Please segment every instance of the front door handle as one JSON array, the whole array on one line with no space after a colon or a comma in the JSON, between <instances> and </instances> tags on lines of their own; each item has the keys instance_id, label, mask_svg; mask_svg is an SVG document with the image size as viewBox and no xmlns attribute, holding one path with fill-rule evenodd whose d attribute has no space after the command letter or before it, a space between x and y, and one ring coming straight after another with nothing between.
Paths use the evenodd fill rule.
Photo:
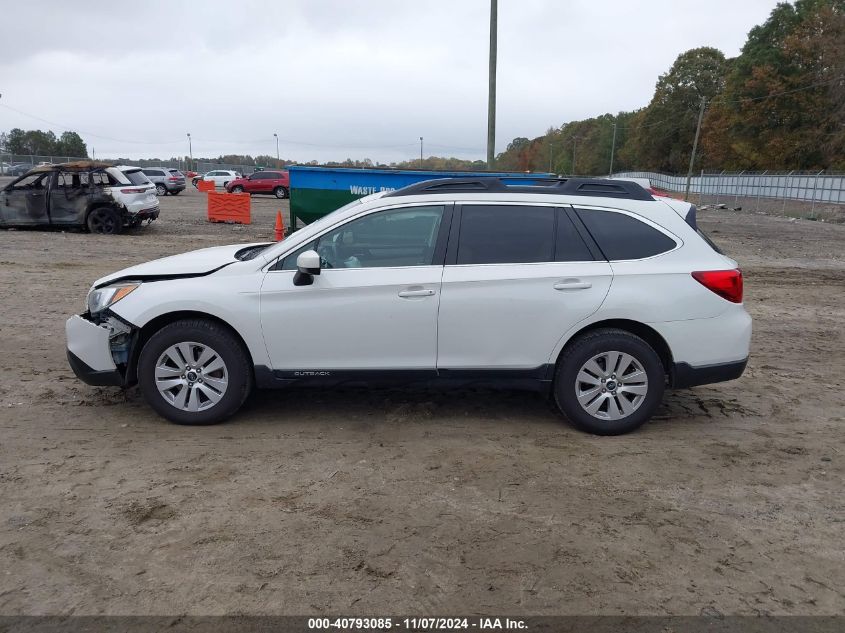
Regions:
<instances>
[{"instance_id":1,"label":"front door handle","mask_svg":"<svg viewBox=\"0 0 845 633\"><path fill-rule=\"evenodd\" d=\"M432 289L414 289L412 290L403 290L398 293L398 296L402 298L406 298L423 297L435 295L435 291Z\"/></svg>"},{"instance_id":2,"label":"front door handle","mask_svg":"<svg viewBox=\"0 0 845 633\"><path fill-rule=\"evenodd\" d=\"M556 290L564 291L569 290L574 290L587 289L592 287L592 284L589 282L585 282L578 280L566 280L555 283L553 287Z\"/></svg>"}]
</instances>

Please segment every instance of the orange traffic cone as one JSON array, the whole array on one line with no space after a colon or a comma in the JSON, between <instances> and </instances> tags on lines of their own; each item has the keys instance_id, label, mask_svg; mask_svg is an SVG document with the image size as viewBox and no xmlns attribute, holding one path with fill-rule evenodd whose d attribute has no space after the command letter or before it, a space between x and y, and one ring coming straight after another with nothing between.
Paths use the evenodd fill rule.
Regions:
<instances>
[{"instance_id":1,"label":"orange traffic cone","mask_svg":"<svg viewBox=\"0 0 845 633\"><path fill-rule=\"evenodd\" d=\"M275 234L275 241L282 241L284 238L284 225L281 213L281 211L278 211L274 230Z\"/></svg>"}]
</instances>

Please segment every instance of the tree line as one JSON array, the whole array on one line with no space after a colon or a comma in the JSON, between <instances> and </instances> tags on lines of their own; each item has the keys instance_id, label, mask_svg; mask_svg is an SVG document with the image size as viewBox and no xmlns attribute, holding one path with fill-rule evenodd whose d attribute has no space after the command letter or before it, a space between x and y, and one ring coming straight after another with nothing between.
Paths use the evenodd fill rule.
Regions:
<instances>
[{"instance_id":1,"label":"tree line","mask_svg":"<svg viewBox=\"0 0 845 633\"><path fill-rule=\"evenodd\" d=\"M752 28L738 58L728 59L716 48L704 47L683 52L666 73L659 77L650 103L641 109L566 123L535 139L515 138L496 159L496 168L593 175L609 173L613 154L613 170L649 170L683 174L687 171L702 101L704 110L695 170L845 170L845 0L799 0L777 4L764 24Z\"/></svg>"},{"instance_id":2,"label":"tree line","mask_svg":"<svg viewBox=\"0 0 845 633\"><path fill-rule=\"evenodd\" d=\"M0 147L4 147L6 152L19 155L50 156L81 158L88 158L87 146L78 133L71 131L66 131L57 137L53 131L29 130L25 131L19 128L14 128L8 133L0 133Z\"/></svg>"}]
</instances>

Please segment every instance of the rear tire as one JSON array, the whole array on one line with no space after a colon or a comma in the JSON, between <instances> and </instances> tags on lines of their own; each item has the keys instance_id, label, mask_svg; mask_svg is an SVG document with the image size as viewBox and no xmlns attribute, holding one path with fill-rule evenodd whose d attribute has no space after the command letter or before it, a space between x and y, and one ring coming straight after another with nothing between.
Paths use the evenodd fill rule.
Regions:
<instances>
[{"instance_id":1,"label":"rear tire","mask_svg":"<svg viewBox=\"0 0 845 633\"><path fill-rule=\"evenodd\" d=\"M275 188L273 192L276 198L280 199L284 199L288 197L288 190L284 187L280 186Z\"/></svg>"},{"instance_id":2,"label":"rear tire","mask_svg":"<svg viewBox=\"0 0 845 633\"><path fill-rule=\"evenodd\" d=\"M173 190L175 191L170 191L169 193L174 196L179 195L181 192L181 190Z\"/></svg>"},{"instance_id":3,"label":"rear tire","mask_svg":"<svg viewBox=\"0 0 845 633\"><path fill-rule=\"evenodd\" d=\"M642 339L624 330L607 328L589 332L570 343L559 360L554 383L554 399L561 412L581 430L600 435L619 435L635 430L650 419L661 402L665 386L665 370L660 358L653 348Z\"/></svg>"},{"instance_id":4,"label":"rear tire","mask_svg":"<svg viewBox=\"0 0 845 633\"><path fill-rule=\"evenodd\" d=\"M166 196L168 192L166 187L162 184L157 184L156 187L156 195L160 197L165 196Z\"/></svg>"},{"instance_id":5,"label":"rear tire","mask_svg":"<svg viewBox=\"0 0 845 633\"><path fill-rule=\"evenodd\" d=\"M139 387L148 404L161 416L174 423L186 425L206 425L220 423L234 414L247 398L252 388L252 366L248 355L241 343L228 329L214 322L200 319L179 320L164 327L148 340L140 353L137 369Z\"/></svg>"},{"instance_id":6,"label":"rear tire","mask_svg":"<svg viewBox=\"0 0 845 633\"><path fill-rule=\"evenodd\" d=\"M97 234L115 235L120 233L123 227L121 216L115 209L108 207L99 207L90 211L86 219L86 224L89 232Z\"/></svg>"}]
</instances>

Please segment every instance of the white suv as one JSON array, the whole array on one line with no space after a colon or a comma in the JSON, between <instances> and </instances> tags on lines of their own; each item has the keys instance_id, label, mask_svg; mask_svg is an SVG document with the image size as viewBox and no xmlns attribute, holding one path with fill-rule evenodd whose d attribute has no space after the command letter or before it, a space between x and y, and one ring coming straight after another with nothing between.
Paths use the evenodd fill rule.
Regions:
<instances>
[{"instance_id":1,"label":"white suv","mask_svg":"<svg viewBox=\"0 0 845 633\"><path fill-rule=\"evenodd\" d=\"M218 423L236 412L253 388L395 382L499 385L534 389L550 394L562 412L580 428L599 434L620 434L636 428L652 416L666 387L684 387L738 378L746 367L752 322L742 305L742 272L697 229L692 204L652 196L636 183L593 179L541 180L522 186L492 177L429 181L357 200L277 243L208 248L132 267L98 280L88 295L88 311L67 321L68 356L75 373L88 384L126 386L138 382L145 398L159 414L178 424Z\"/></svg>"}]
</instances>

